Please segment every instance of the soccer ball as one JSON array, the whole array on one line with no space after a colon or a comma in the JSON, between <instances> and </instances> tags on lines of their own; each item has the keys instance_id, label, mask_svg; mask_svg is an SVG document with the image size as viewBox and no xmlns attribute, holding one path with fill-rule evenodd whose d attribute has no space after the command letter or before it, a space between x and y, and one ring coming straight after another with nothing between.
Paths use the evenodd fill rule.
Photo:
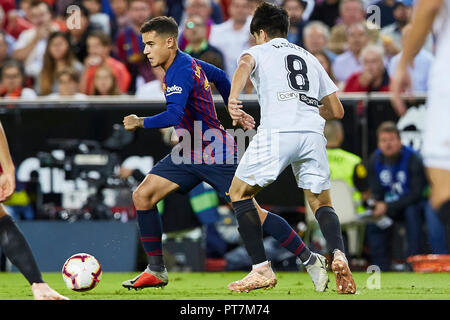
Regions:
<instances>
[{"instance_id":1,"label":"soccer ball","mask_svg":"<svg viewBox=\"0 0 450 320\"><path fill-rule=\"evenodd\" d=\"M67 287L75 291L87 291L93 289L98 283L101 279L102 271L101 266L97 259L93 256L86 253L77 253L68 258L65 263L62 269L62 275Z\"/></svg>"}]
</instances>

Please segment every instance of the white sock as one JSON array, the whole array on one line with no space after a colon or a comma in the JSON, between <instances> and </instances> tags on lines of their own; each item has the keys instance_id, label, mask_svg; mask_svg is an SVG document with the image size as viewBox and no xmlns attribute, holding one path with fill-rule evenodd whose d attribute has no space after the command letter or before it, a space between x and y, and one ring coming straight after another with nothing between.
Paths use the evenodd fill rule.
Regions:
<instances>
[{"instance_id":1,"label":"white sock","mask_svg":"<svg viewBox=\"0 0 450 320\"><path fill-rule=\"evenodd\" d=\"M255 270L253 269L258 268L264 266L269 263L267 260L263 262L252 266L252 270Z\"/></svg>"}]
</instances>

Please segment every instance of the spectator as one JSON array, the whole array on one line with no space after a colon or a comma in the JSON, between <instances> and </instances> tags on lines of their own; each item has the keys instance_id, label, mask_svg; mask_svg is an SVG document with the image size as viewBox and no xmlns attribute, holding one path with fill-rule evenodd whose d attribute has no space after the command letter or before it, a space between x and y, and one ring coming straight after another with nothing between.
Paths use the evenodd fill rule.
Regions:
<instances>
[{"instance_id":1,"label":"spectator","mask_svg":"<svg viewBox=\"0 0 450 320\"><path fill-rule=\"evenodd\" d=\"M306 25L306 26L303 30L303 36L304 48L308 51L314 54L318 52L324 52L327 56L329 60L333 63L337 55L335 54L327 48L328 43L330 34L329 29L325 24L319 21L312 21Z\"/></svg>"},{"instance_id":2,"label":"spectator","mask_svg":"<svg viewBox=\"0 0 450 320\"><path fill-rule=\"evenodd\" d=\"M165 0L153 0L152 7L151 12L152 10L153 16L153 17L167 15L167 4Z\"/></svg>"},{"instance_id":3,"label":"spectator","mask_svg":"<svg viewBox=\"0 0 450 320\"><path fill-rule=\"evenodd\" d=\"M339 120L326 121L324 132L327 143L326 147L327 151L330 170L330 179L339 179L344 181L354 190L353 197L358 213L364 213L366 210L363 205L363 201L369 199L367 170L363 163L361 158L355 154L346 151L341 148L344 138L344 130L342 124Z\"/></svg>"},{"instance_id":4,"label":"spectator","mask_svg":"<svg viewBox=\"0 0 450 320\"><path fill-rule=\"evenodd\" d=\"M100 31L95 31L87 36L87 45L88 55L84 62L84 70L81 78L80 91L91 96L94 91L94 78L96 69L100 66L104 64L108 65L112 69L117 81L119 88L122 93L127 93L131 80L130 74L124 64L110 56L112 45L111 38L107 35Z\"/></svg>"},{"instance_id":5,"label":"spectator","mask_svg":"<svg viewBox=\"0 0 450 320\"><path fill-rule=\"evenodd\" d=\"M129 0L111 0L110 3L114 14L115 20L114 22L119 32L128 25L129 21L128 10L129 6L128 5Z\"/></svg>"},{"instance_id":6,"label":"spectator","mask_svg":"<svg viewBox=\"0 0 450 320\"><path fill-rule=\"evenodd\" d=\"M424 197L424 191L427 187L427 182L421 157L412 149L402 145L399 131L394 122L383 122L377 130L378 149L371 156L368 170L371 195L375 202L372 215L377 219L388 216L395 223L401 221L405 222L407 242L407 256L421 254L422 213L424 212L429 240L434 253L446 253L444 229L436 213L431 208ZM385 271L390 269L390 262L391 253L388 249L389 239L392 232L392 226L383 226L378 223L368 223L366 231L370 251L371 263L380 266L381 270Z\"/></svg>"},{"instance_id":7,"label":"spectator","mask_svg":"<svg viewBox=\"0 0 450 320\"><path fill-rule=\"evenodd\" d=\"M394 22L386 26L381 29L381 37L385 52L388 59L399 53L401 49L401 31L405 25L409 22L412 12L412 3L408 5L405 5L405 2L400 1L396 1L393 7Z\"/></svg>"},{"instance_id":8,"label":"spectator","mask_svg":"<svg viewBox=\"0 0 450 320\"><path fill-rule=\"evenodd\" d=\"M2 31L0 29L0 67L10 58L9 49L9 44L6 39L6 34Z\"/></svg>"},{"instance_id":9,"label":"spectator","mask_svg":"<svg viewBox=\"0 0 450 320\"><path fill-rule=\"evenodd\" d=\"M56 75L61 69L69 67L75 69L80 75L83 70L83 66L75 57L73 53L70 49L70 44L68 36L66 33L59 32L55 32L50 34L47 47L43 59L43 68L36 84L36 90L41 95L47 95L58 91L58 85Z\"/></svg>"},{"instance_id":10,"label":"spectator","mask_svg":"<svg viewBox=\"0 0 450 320\"><path fill-rule=\"evenodd\" d=\"M78 92L79 80L79 72L73 68L67 68L67 67L60 70L56 73L56 78L58 85L58 92L50 94L48 97L57 99L58 98L63 98L72 97L77 100L81 100L86 99L87 95Z\"/></svg>"},{"instance_id":11,"label":"spectator","mask_svg":"<svg viewBox=\"0 0 450 320\"><path fill-rule=\"evenodd\" d=\"M347 36L348 34L347 30L352 24L359 23L366 25L370 40L376 44L379 40L379 33L378 26L370 22L365 20L365 12L361 0L341 0L339 7L339 13L342 21L336 25L332 27L331 32L329 45L329 49L335 53L340 54L347 50L350 45L347 41Z\"/></svg>"},{"instance_id":12,"label":"spectator","mask_svg":"<svg viewBox=\"0 0 450 320\"><path fill-rule=\"evenodd\" d=\"M237 60L242 51L249 48L250 36L249 29L251 20L250 13L250 8L248 0L232 0L229 9L230 19L223 23L212 27L210 39L209 37L210 44L214 46L223 53L225 60L225 70L227 74L231 79L235 70L237 67Z\"/></svg>"},{"instance_id":13,"label":"spectator","mask_svg":"<svg viewBox=\"0 0 450 320\"><path fill-rule=\"evenodd\" d=\"M379 15L380 23L380 28L384 28L386 26L395 22L394 15L393 13L395 5L400 1L397 0L377 0L379 1L375 1L372 5L376 5L379 9L380 17ZM368 15L372 14L371 12L367 12Z\"/></svg>"},{"instance_id":14,"label":"spectator","mask_svg":"<svg viewBox=\"0 0 450 320\"><path fill-rule=\"evenodd\" d=\"M89 12L82 4L78 5L79 11L68 11L66 8L66 24L68 25L71 48L77 58L81 62L83 62L87 56L87 36L94 31L100 29L89 22ZM79 23L74 25L74 21ZM77 13L80 16L76 16Z\"/></svg>"},{"instance_id":15,"label":"spectator","mask_svg":"<svg viewBox=\"0 0 450 320\"><path fill-rule=\"evenodd\" d=\"M256 11L257 7L263 3L265 1L263 0L249 0L250 11L250 15L253 16L255 11ZM228 20L228 13L225 20Z\"/></svg>"},{"instance_id":16,"label":"spectator","mask_svg":"<svg viewBox=\"0 0 450 320\"><path fill-rule=\"evenodd\" d=\"M393 23L386 26L381 29L380 35L388 60L400 52L402 48L402 31L404 27L408 24L411 19L413 9L412 4L413 6L412 0L404 0L395 2L393 14L395 19ZM431 54L433 51L433 38L431 34L427 38L424 46Z\"/></svg>"},{"instance_id":17,"label":"spectator","mask_svg":"<svg viewBox=\"0 0 450 320\"><path fill-rule=\"evenodd\" d=\"M434 58L432 54L423 47L419 52L414 59L414 65L409 67L409 71L411 75L412 87L412 91L415 93L426 93L428 90L428 79L429 73ZM399 53L390 60L388 71L390 76L393 76L400 58L401 54ZM402 30L402 43L404 44L405 40L408 36L411 31L411 25L406 25Z\"/></svg>"},{"instance_id":18,"label":"spectator","mask_svg":"<svg viewBox=\"0 0 450 320\"><path fill-rule=\"evenodd\" d=\"M5 62L1 70L0 97L9 98L34 98L37 96L33 89L28 88L24 88L25 76L22 64L16 60L9 60Z\"/></svg>"},{"instance_id":19,"label":"spectator","mask_svg":"<svg viewBox=\"0 0 450 320\"><path fill-rule=\"evenodd\" d=\"M191 16L186 19L185 29L185 33L186 39L188 44L184 51L189 54L193 57L202 60L210 60L212 56L217 56L217 60L212 64L221 69L224 69L224 59L222 53L216 48L208 43L206 36L206 23L201 16Z\"/></svg>"},{"instance_id":20,"label":"spectator","mask_svg":"<svg viewBox=\"0 0 450 320\"><path fill-rule=\"evenodd\" d=\"M332 71L332 63L330 59L327 54L323 51L318 51L313 54L318 60L327 73L331 80L336 84L338 84Z\"/></svg>"},{"instance_id":21,"label":"spectator","mask_svg":"<svg viewBox=\"0 0 450 320\"><path fill-rule=\"evenodd\" d=\"M111 25L109 16L106 14L101 12L102 4L102 0L82 0L81 2L84 7L88 10L89 14L89 20L93 25L97 25L106 35L111 35Z\"/></svg>"},{"instance_id":22,"label":"spectator","mask_svg":"<svg viewBox=\"0 0 450 320\"><path fill-rule=\"evenodd\" d=\"M94 90L93 95L99 96L100 95L119 95L121 94L117 84L117 79L114 74L110 67L106 65L101 65L96 69L94 77Z\"/></svg>"},{"instance_id":23,"label":"spectator","mask_svg":"<svg viewBox=\"0 0 450 320\"><path fill-rule=\"evenodd\" d=\"M362 70L361 72L357 72L350 76L344 88L344 92L384 92L389 92L389 76L384 64L382 47L374 45L369 45L363 49L361 53Z\"/></svg>"},{"instance_id":24,"label":"spectator","mask_svg":"<svg viewBox=\"0 0 450 320\"><path fill-rule=\"evenodd\" d=\"M182 22L179 26L184 26L185 24L184 22L186 18L194 15L198 15L202 17L206 21L207 29L207 38L209 39L211 31L211 28L214 23L213 19L211 18L212 10L212 0L186 0L186 7L184 17L182 18ZM178 42L180 50L184 50L187 44L187 41L184 35L184 28L180 28L182 29L180 33L179 40Z\"/></svg>"},{"instance_id":25,"label":"spectator","mask_svg":"<svg viewBox=\"0 0 450 320\"><path fill-rule=\"evenodd\" d=\"M284 0L282 7L287 11L289 18L290 23L287 38L289 42L294 43L300 46L303 46L303 30L306 24L302 17L304 12L304 2L301 0Z\"/></svg>"},{"instance_id":26,"label":"spectator","mask_svg":"<svg viewBox=\"0 0 450 320\"><path fill-rule=\"evenodd\" d=\"M26 18L21 16L18 11L14 9L15 7L13 2L8 3L8 1L2 1L0 4L0 26L6 33L10 35L16 40L22 32L33 27L32 23L29 19L29 12L26 17Z\"/></svg>"},{"instance_id":27,"label":"spectator","mask_svg":"<svg viewBox=\"0 0 450 320\"><path fill-rule=\"evenodd\" d=\"M369 45L363 49L361 53L362 71L354 73L347 81L344 88L344 92L363 92L382 91L386 92L389 91L389 76L384 65L383 56L383 49L379 46L373 45Z\"/></svg>"},{"instance_id":28,"label":"spectator","mask_svg":"<svg viewBox=\"0 0 450 320\"><path fill-rule=\"evenodd\" d=\"M148 82L155 79L155 77L151 71L150 65L146 57L143 53L144 49L144 45L142 41L142 36L140 32L140 28L142 25L151 15L150 4L148 0L130 0L128 13L129 19L129 25L124 28L119 34L116 41L117 55L118 59L125 64L131 76L131 84L129 90L131 93L135 93L138 81L140 84Z\"/></svg>"},{"instance_id":29,"label":"spectator","mask_svg":"<svg viewBox=\"0 0 450 320\"><path fill-rule=\"evenodd\" d=\"M330 29L336 24L339 17L339 4L340 0L326 0L316 4L309 20L312 21L320 21L327 25Z\"/></svg>"},{"instance_id":30,"label":"spectator","mask_svg":"<svg viewBox=\"0 0 450 320\"><path fill-rule=\"evenodd\" d=\"M361 70L360 57L361 52L363 48L367 45L369 40L367 27L361 23L357 23L352 25L347 29L348 41L348 50L341 54L336 57L332 67L334 75L339 82L346 82L351 75Z\"/></svg>"},{"instance_id":31,"label":"spectator","mask_svg":"<svg viewBox=\"0 0 450 320\"><path fill-rule=\"evenodd\" d=\"M13 58L24 63L25 71L26 75L30 76L36 79L42 69L43 63L43 58L47 44L48 38L51 32L60 30L57 24L52 23L52 13L51 9L47 3L38 1L33 1L30 8L30 17L34 27L30 29L23 31L16 42L13 54Z\"/></svg>"}]
</instances>

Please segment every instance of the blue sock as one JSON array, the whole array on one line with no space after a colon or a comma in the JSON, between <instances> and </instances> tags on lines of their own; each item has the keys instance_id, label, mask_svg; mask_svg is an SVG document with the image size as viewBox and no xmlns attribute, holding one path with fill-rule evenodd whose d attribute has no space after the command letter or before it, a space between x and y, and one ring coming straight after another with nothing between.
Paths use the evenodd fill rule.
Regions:
<instances>
[{"instance_id":1,"label":"blue sock","mask_svg":"<svg viewBox=\"0 0 450 320\"><path fill-rule=\"evenodd\" d=\"M148 210L137 210L137 219L139 227L140 233L140 239L147 257L149 268L154 271L164 271L164 265L162 253L162 222L158 210L155 208Z\"/></svg>"},{"instance_id":2,"label":"blue sock","mask_svg":"<svg viewBox=\"0 0 450 320\"><path fill-rule=\"evenodd\" d=\"M315 255L312 255L310 250L305 244L300 237L292 228L285 219L275 214L269 212L264 222L263 226L263 230L277 240L281 245L295 255L299 257L302 262L307 265L312 264L316 261Z\"/></svg>"}]
</instances>

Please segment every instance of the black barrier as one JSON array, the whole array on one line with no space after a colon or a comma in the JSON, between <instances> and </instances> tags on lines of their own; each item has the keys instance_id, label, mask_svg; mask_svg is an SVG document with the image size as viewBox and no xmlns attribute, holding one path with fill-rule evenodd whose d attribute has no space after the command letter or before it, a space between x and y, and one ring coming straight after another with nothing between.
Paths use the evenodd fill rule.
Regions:
<instances>
[{"instance_id":1,"label":"black barrier","mask_svg":"<svg viewBox=\"0 0 450 320\"><path fill-rule=\"evenodd\" d=\"M154 115L165 110L165 105L163 101L146 101L138 100L133 97L120 97L118 98L98 100L94 99L82 102L68 101L52 101L46 100L11 102L0 101L0 119L7 133L11 150L17 167L27 158L34 157L40 152L48 152L55 149L54 141L60 139L91 140L103 142L111 136L115 124L121 125L124 116L131 114L142 116ZM382 122L388 120L398 121L398 117L392 109L388 95L352 95L347 97L342 95L341 100L345 110L345 115L342 121L345 132L345 137L343 148L360 156L366 160L376 147L376 128ZM164 143L160 131L156 130L137 130L132 141L122 149L117 152L120 162L131 155L144 156L152 156L155 162L163 158L171 149ZM278 180L259 194L258 199L261 203L278 206L296 206L303 205L303 197L296 185L291 169L287 168L281 175ZM218 117L225 128L232 128L231 120L225 108L221 98L216 98L216 108ZM243 99L246 112L253 115L258 124L259 118L259 107L255 95ZM424 98L417 98L414 105L424 104Z\"/></svg>"}]
</instances>

